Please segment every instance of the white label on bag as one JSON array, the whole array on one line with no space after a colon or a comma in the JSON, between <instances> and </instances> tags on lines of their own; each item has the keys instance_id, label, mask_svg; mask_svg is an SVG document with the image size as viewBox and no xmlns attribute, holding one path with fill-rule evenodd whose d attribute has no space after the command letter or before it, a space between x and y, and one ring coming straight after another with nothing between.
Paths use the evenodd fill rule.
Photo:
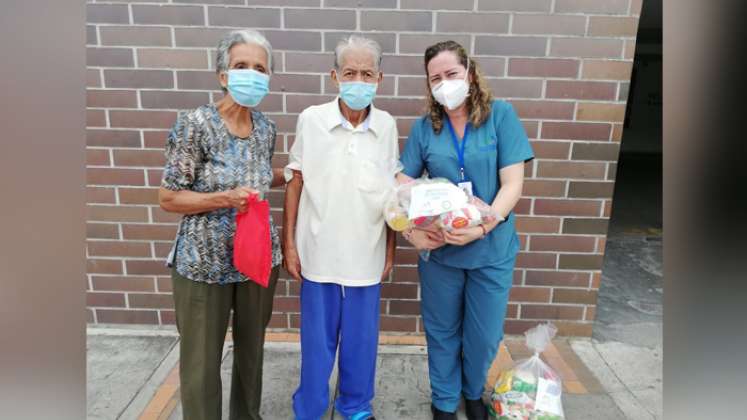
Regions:
<instances>
[{"instance_id":1,"label":"white label on bag","mask_svg":"<svg viewBox=\"0 0 747 420\"><path fill-rule=\"evenodd\" d=\"M559 416L562 416L561 389L560 383L542 378L538 378L538 385L535 406L535 410L539 410Z\"/></svg>"},{"instance_id":2,"label":"white label on bag","mask_svg":"<svg viewBox=\"0 0 747 420\"><path fill-rule=\"evenodd\" d=\"M412 188L410 206L408 212L408 218L413 219L419 217L439 215L446 212L464 207L467 203L467 197L463 191L453 184L441 183L432 183L419 185Z\"/></svg>"}]
</instances>

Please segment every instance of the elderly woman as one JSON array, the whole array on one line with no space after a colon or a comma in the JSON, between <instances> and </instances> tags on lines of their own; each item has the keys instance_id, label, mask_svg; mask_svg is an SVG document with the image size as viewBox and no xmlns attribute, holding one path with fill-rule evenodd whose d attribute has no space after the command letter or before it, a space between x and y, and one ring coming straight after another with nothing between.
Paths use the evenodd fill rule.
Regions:
<instances>
[{"instance_id":1,"label":"elderly woman","mask_svg":"<svg viewBox=\"0 0 747 420\"><path fill-rule=\"evenodd\" d=\"M278 233L271 219L272 269L268 288L263 288L236 270L232 261L236 213L246 210L248 196L266 191L271 187L284 184L282 171L275 173L271 166L276 134L276 125L255 108L267 93L272 66L272 50L267 40L256 31L242 30L229 33L219 42L216 63L217 80L225 93L221 100L180 115L169 135L166 147L166 163L159 195L160 206L165 210L183 215L169 260L171 266L177 328L180 335L180 388L184 419L220 419L222 396L220 370L222 349L232 307L234 352L230 404L230 419L260 419L260 410L264 333L271 316L274 291L282 258Z\"/></svg>"},{"instance_id":2,"label":"elderly woman","mask_svg":"<svg viewBox=\"0 0 747 420\"><path fill-rule=\"evenodd\" d=\"M426 49L424 60L428 88L427 103L429 112L414 123L401 157L405 172L399 178L418 177L426 170L431 177L444 177L490 204L499 216L496 221L449 232L405 231L404 235L416 248L433 250L428 261L420 260L418 266L421 285L421 308L427 341L433 417L437 420L456 419L456 411L463 396L468 420L488 420L488 412L481 399L487 373L503 335L503 324L519 246L512 210L521 196L525 162L533 158L533 153L522 125L511 105L506 102L493 99L476 61L468 56L464 48L456 42L446 40Z\"/></svg>"}]
</instances>

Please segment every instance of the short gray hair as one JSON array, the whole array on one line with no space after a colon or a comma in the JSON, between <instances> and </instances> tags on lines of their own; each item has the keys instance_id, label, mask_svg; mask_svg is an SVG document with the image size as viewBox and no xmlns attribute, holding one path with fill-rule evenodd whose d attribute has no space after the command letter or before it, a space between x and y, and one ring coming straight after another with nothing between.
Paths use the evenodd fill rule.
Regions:
<instances>
[{"instance_id":1,"label":"short gray hair","mask_svg":"<svg viewBox=\"0 0 747 420\"><path fill-rule=\"evenodd\" d=\"M346 52L352 49L366 49L370 51L374 58L374 62L377 70L380 69L382 58L382 51L380 45L375 40L357 35L351 35L340 40L335 49L335 69L340 70L343 63L343 57Z\"/></svg>"},{"instance_id":2,"label":"short gray hair","mask_svg":"<svg viewBox=\"0 0 747 420\"><path fill-rule=\"evenodd\" d=\"M227 71L230 64L230 49L237 44L254 44L263 48L266 52L268 59L269 70L271 73L274 69L272 51L272 47L265 37L260 33L254 30L243 29L245 30L235 30L228 33L220 40L217 48L216 63L216 72L218 73Z\"/></svg>"}]
</instances>

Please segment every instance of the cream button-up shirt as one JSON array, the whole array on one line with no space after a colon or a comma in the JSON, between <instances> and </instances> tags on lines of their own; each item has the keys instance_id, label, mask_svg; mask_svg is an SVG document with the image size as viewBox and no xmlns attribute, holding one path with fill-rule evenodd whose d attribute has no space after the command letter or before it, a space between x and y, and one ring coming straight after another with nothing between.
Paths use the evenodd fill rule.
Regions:
<instances>
[{"instance_id":1,"label":"cream button-up shirt","mask_svg":"<svg viewBox=\"0 0 747 420\"><path fill-rule=\"evenodd\" d=\"M394 168L399 156L398 137L395 121L390 114L371 106L367 119L355 128L342 116L337 97L334 101L305 109L298 118L295 141L290 151L289 162L285 169L286 180L292 179L292 170L301 171L304 181L297 217L295 238L304 278L315 282L339 284L345 286L369 286L380 282L385 263L386 232L383 210L388 191L394 182Z\"/></svg>"}]
</instances>

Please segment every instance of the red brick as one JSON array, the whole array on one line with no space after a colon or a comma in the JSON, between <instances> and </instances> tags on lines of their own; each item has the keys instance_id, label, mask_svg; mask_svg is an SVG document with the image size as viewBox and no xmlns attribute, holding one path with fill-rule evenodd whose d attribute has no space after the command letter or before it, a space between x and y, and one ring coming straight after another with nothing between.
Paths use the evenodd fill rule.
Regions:
<instances>
[{"instance_id":1,"label":"red brick","mask_svg":"<svg viewBox=\"0 0 747 420\"><path fill-rule=\"evenodd\" d=\"M574 107L573 103L567 102L537 101L528 101L512 100L511 102L520 118L541 119L572 119Z\"/></svg>"},{"instance_id":2,"label":"red brick","mask_svg":"<svg viewBox=\"0 0 747 420\"><path fill-rule=\"evenodd\" d=\"M97 168L96 168L88 168L86 172L87 174L87 185L143 185L145 181L144 178L144 174L142 170L132 169Z\"/></svg>"},{"instance_id":3,"label":"red brick","mask_svg":"<svg viewBox=\"0 0 747 420\"><path fill-rule=\"evenodd\" d=\"M631 0L630 10L630 14L633 15L639 16L641 13L642 8L643 0Z\"/></svg>"},{"instance_id":4,"label":"red brick","mask_svg":"<svg viewBox=\"0 0 747 420\"><path fill-rule=\"evenodd\" d=\"M110 166L109 149L86 149L86 166Z\"/></svg>"},{"instance_id":5,"label":"red brick","mask_svg":"<svg viewBox=\"0 0 747 420\"><path fill-rule=\"evenodd\" d=\"M395 258L395 264L399 265L402 264L417 264L419 258L418 253L415 249L398 249Z\"/></svg>"},{"instance_id":6,"label":"red brick","mask_svg":"<svg viewBox=\"0 0 747 420\"><path fill-rule=\"evenodd\" d=\"M173 224L167 225L143 224L122 224L122 228L123 238L129 240L145 240L168 241L174 240L177 230L177 226ZM171 246L169 242L168 246L169 250Z\"/></svg>"},{"instance_id":7,"label":"red brick","mask_svg":"<svg viewBox=\"0 0 747 420\"><path fill-rule=\"evenodd\" d=\"M288 94L286 97L286 104L288 112L295 113L299 113L301 112L310 106L322 104L330 101L335 98L335 96L325 95L298 95ZM378 105L378 98L377 100L377 107Z\"/></svg>"},{"instance_id":8,"label":"red brick","mask_svg":"<svg viewBox=\"0 0 747 420\"><path fill-rule=\"evenodd\" d=\"M518 232L527 233L558 233L560 228L560 219L553 217L537 217L517 216L515 219L516 228Z\"/></svg>"},{"instance_id":9,"label":"red brick","mask_svg":"<svg viewBox=\"0 0 747 420\"><path fill-rule=\"evenodd\" d=\"M607 233L609 220L601 218L566 218L563 223L563 233L578 234L593 234L606 235Z\"/></svg>"},{"instance_id":10,"label":"red brick","mask_svg":"<svg viewBox=\"0 0 747 420\"><path fill-rule=\"evenodd\" d=\"M551 0L478 0L478 10L485 10L508 11L515 12L551 12Z\"/></svg>"},{"instance_id":11,"label":"red brick","mask_svg":"<svg viewBox=\"0 0 747 420\"><path fill-rule=\"evenodd\" d=\"M584 323L580 322L575 322L555 321L554 324L558 329L558 334L562 336L568 336L591 337L593 328L593 323L588 322Z\"/></svg>"},{"instance_id":12,"label":"red brick","mask_svg":"<svg viewBox=\"0 0 747 420\"><path fill-rule=\"evenodd\" d=\"M590 121L623 122L625 114L625 104L592 103L579 103L576 116L577 120Z\"/></svg>"},{"instance_id":13,"label":"red brick","mask_svg":"<svg viewBox=\"0 0 747 420\"><path fill-rule=\"evenodd\" d=\"M554 56L565 57L604 58L620 58L623 50L623 41L615 39L598 39L576 38L553 38L551 44L550 54Z\"/></svg>"},{"instance_id":14,"label":"red brick","mask_svg":"<svg viewBox=\"0 0 747 420\"><path fill-rule=\"evenodd\" d=\"M614 190L614 182L571 182L569 188L568 196L574 198L612 198Z\"/></svg>"},{"instance_id":15,"label":"red brick","mask_svg":"<svg viewBox=\"0 0 747 420\"><path fill-rule=\"evenodd\" d=\"M158 259L163 259L165 260L168 256L173 246L173 242L154 242L153 246L154 248L154 257ZM173 236L167 240L173 241L175 236L176 235L171 235Z\"/></svg>"},{"instance_id":16,"label":"red brick","mask_svg":"<svg viewBox=\"0 0 747 420\"><path fill-rule=\"evenodd\" d=\"M322 44L321 37L321 31L303 31L281 30L265 30L263 33L271 44L275 50L310 51L321 51Z\"/></svg>"},{"instance_id":17,"label":"red brick","mask_svg":"<svg viewBox=\"0 0 747 420\"><path fill-rule=\"evenodd\" d=\"M158 324L158 315L156 311L148 310L118 310L96 309L96 316L99 323L132 324Z\"/></svg>"},{"instance_id":18,"label":"red brick","mask_svg":"<svg viewBox=\"0 0 747 420\"><path fill-rule=\"evenodd\" d=\"M585 200L545 199L536 199L534 206L534 213L538 215L589 216L598 216L600 211L601 204L599 201Z\"/></svg>"},{"instance_id":19,"label":"red brick","mask_svg":"<svg viewBox=\"0 0 747 420\"><path fill-rule=\"evenodd\" d=\"M91 280L94 290L99 291L132 291L149 292L154 291L154 282L153 278L149 277L121 276L92 276Z\"/></svg>"},{"instance_id":20,"label":"red brick","mask_svg":"<svg viewBox=\"0 0 747 420\"><path fill-rule=\"evenodd\" d=\"M91 23L125 24L129 23L129 13L127 5L101 4L89 4L86 5L86 22Z\"/></svg>"},{"instance_id":21,"label":"red brick","mask_svg":"<svg viewBox=\"0 0 747 420\"><path fill-rule=\"evenodd\" d=\"M158 205L158 188L129 188L119 187L119 195L120 203L125 204L147 204Z\"/></svg>"},{"instance_id":22,"label":"red brick","mask_svg":"<svg viewBox=\"0 0 747 420\"><path fill-rule=\"evenodd\" d=\"M543 122L541 138L546 139L559 139L582 140L608 140L610 135L611 124L593 123L565 122L547 122Z\"/></svg>"},{"instance_id":23,"label":"red brick","mask_svg":"<svg viewBox=\"0 0 747 420\"><path fill-rule=\"evenodd\" d=\"M509 300L512 302L550 302L551 289L546 287L521 287L513 286L510 291Z\"/></svg>"},{"instance_id":24,"label":"red brick","mask_svg":"<svg viewBox=\"0 0 747 420\"><path fill-rule=\"evenodd\" d=\"M132 90L92 90L90 89L86 91L87 97L86 104L88 107L115 108L133 108L137 107L137 100L136 91Z\"/></svg>"},{"instance_id":25,"label":"red brick","mask_svg":"<svg viewBox=\"0 0 747 420\"><path fill-rule=\"evenodd\" d=\"M581 303L595 305L597 300L597 291L593 290L571 289L557 288L553 290L553 303L570 303L579 304Z\"/></svg>"},{"instance_id":26,"label":"red brick","mask_svg":"<svg viewBox=\"0 0 747 420\"><path fill-rule=\"evenodd\" d=\"M586 314L584 318L584 320L589 321L593 321L595 320L596 312L596 307L594 306L587 306L586 309Z\"/></svg>"},{"instance_id":27,"label":"red brick","mask_svg":"<svg viewBox=\"0 0 747 420\"><path fill-rule=\"evenodd\" d=\"M619 143L574 143L572 157L573 160L589 160L612 161L617 161L619 153L620 147Z\"/></svg>"},{"instance_id":28,"label":"red brick","mask_svg":"<svg viewBox=\"0 0 747 420\"><path fill-rule=\"evenodd\" d=\"M224 7L209 7L209 25L214 26L245 27L258 28L279 28L281 20L280 13L280 9L232 7L228 8ZM285 24L288 29L295 27L289 24L287 16Z\"/></svg>"},{"instance_id":29,"label":"red brick","mask_svg":"<svg viewBox=\"0 0 747 420\"><path fill-rule=\"evenodd\" d=\"M619 142L622 140L623 126L622 124L613 124L613 129L612 133L611 140L615 142Z\"/></svg>"},{"instance_id":30,"label":"red brick","mask_svg":"<svg viewBox=\"0 0 747 420\"><path fill-rule=\"evenodd\" d=\"M594 237L586 236L577 236L555 235L551 236L533 235L530 244L530 250L535 251L550 251L573 252L594 252L596 241Z\"/></svg>"},{"instance_id":31,"label":"red brick","mask_svg":"<svg viewBox=\"0 0 747 420\"><path fill-rule=\"evenodd\" d=\"M319 75L298 74L292 74L286 73L284 74L275 74L272 78L270 84L270 91L275 92L313 93L320 93L321 87L321 80Z\"/></svg>"},{"instance_id":32,"label":"red brick","mask_svg":"<svg viewBox=\"0 0 747 420\"><path fill-rule=\"evenodd\" d=\"M529 214L531 209L531 199L525 198L521 198L516 205L513 210L516 214L520 214L522 215Z\"/></svg>"},{"instance_id":33,"label":"red brick","mask_svg":"<svg viewBox=\"0 0 747 420\"><path fill-rule=\"evenodd\" d=\"M88 146L109 147L140 147L141 143L139 131L129 130L95 129L86 129L86 143Z\"/></svg>"},{"instance_id":34,"label":"red brick","mask_svg":"<svg viewBox=\"0 0 747 420\"><path fill-rule=\"evenodd\" d=\"M488 78L487 80L488 84L492 91L497 97L506 98L540 98L542 95L542 81L535 79L498 79Z\"/></svg>"},{"instance_id":35,"label":"red brick","mask_svg":"<svg viewBox=\"0 0 747 420\"><path fill-rule=\"evenodd\" d=\"M588 287L590 280L590 273L586 272L560 271L549 271L527 270L525 280L526 285L543 286L585 287Z\"/></svg>"},{"instance_id":36,"label":"red brick","mask_svg":"<svg viewBox=\"0 0 747 420\"><path fill-rule=\"evenodd\" d=\"M516 266L518 268L556 268L556 254L548 253L542 253L520 252L517 257Z\"/></svg>"},{"instance_id":37,"label":"red brick","mask_svg":"<svg viewBox=\"0 0 747 420\"><path fill-rule=\"evenodd\" d=\"M604 1L594 0L556 0L555 9L555 13L578 13L601 14L623 14L627 13L629 0L608 0Z\"/></svg>"},{"instance_id":38,"label":"red brick","mask_svg":"<svg viewBox=\"0 0 747 420\"><path fill-rule=\"evenodd\" d=\"M638 17L618 17L596 16L591 16L589 19L589 31L588 35L592 36L617 37L634 37L637 35L638 23Z\"/></svg>"},{"instance_id":39,"label":"red brick","mask_svg":"<svg viewBox=\"0 0 747 420\"><path fill-rule=\"evenodd\" d=\"M428 47L442 41L452 40L458 43L464 47L469 51L471 47L471 37L467 35L449 34L410 34L400 33L399 52L406 54L412 53L417 54L423 54ZM455 4L464 4L459 2L455 2Z\"/></svg>"},{"instance_id":40,"label":"red brick","mask_svg":"<svg viewBox=\"0 0 747 420\"><path fill-rule=\"evenodd\" d=\"M289 52L285 54L285 71L290 72L308 72L329 73L334 66L334 54L330 52L326 53L315 53L293 52Z\"/></svg>"},{"instance_id":41,"label":"red brick","mask_svg":"<svg viewBox=\"0 0 747 420\"><path fill-rule=\"evenodd\" d=\"M402 116L418 116L422 115L423 107L423 101L420 99L398 98L378 98L376 101L376 106L381 109L386 111L393 115Z\"/></svg>"},{"instance_id":42,"label":"red brick","mask_svg":"<svg viewBox=\"0 0 747 420\"><path fill-rule=\"evenodd\" d=\"M538 163L537 175L540 177L553 178L592 179L604 179L606 167L604 163L590 162L550 161L542 161Z\"/></svg>"},{"instance_id":43,"label":"red brick","mask_svg":"<svg viewBox=\"0 0 747 420\"><path fill-rule=\"evenodd\" d=\"M133 67L134 63L132 50L128 48L102 48L90 47L86 49L86 65L90 67Z\"/></svg>"},{"instance_id":44,"label":"red brick","mask_svg":"<svg viewBox=\"0 0 747 420\"><path fill-rule=\"evenodd\" d=\"M626 40L625 43L623 54L623 58L627 60L633 60L635 55L636 47L636 40L634 39L632 40Z\"/></svg>"},{"instance_id":45,"label":"red brick","mask_svg":"<svg viewBox=\"0 0 747 420\"><path fill-rule=\"evenodd\" d=\"M119 239L119 230L118 225L114 224L104 223L90 223L90 222L86 224L86 238L103 239Z\"/></svg>"},{"instance_id":46,"label":"red brick","mask_svg":"<svg viewBox=\"0 0 747 420\"><path fill-rule=\"evenodd\" d=\"M499 36L498 36L477 36L475 42L475 52L478 54L489 55L514 56L529 56L542 57L546 55L546 51L547 39L540 37Z\"/></svg>"},{"instance_id":47,"label":"red brick","mask_svg":"<svg viewBox=\"0 0 747 420\"><path fill-rule=\"evenodd\" d=\"M138 88L161 89L168 89L173 88L173 72L164 70L104 70L104 75L106 87L112 88Z\"/></svg>"},{"instance_id":48,"label":"red brick","mask_svg":"<svg viewBox=\"0 0 747 420\"><path fill-rule=\"evenodd\" d=\"M484 12L477 13L465 12L438 12L436 20L436 32L456 32L487 33L507 33L509 26L509 14Z\"/></svg>"},{"instance_id":49,"label":"red brick","mask_svg":"<svg viewBox=\"0 0 747 420\"><path fill-rule=\"evenodd\" d=\"M594 272L596 273L592 273L592 279L591 288L594 289L599 289L601 280L601 272Z\"/></svg>"},{"instance_id":50,"label":"red brick","mask_svg":"<svg viewBox=\"0 0 747 420\"><path fill-rule=\"evenodd\" d=\"M387 74L410 75L423 76L424 70L422 57L416 56L399 56L385 55L382 62L382 68L384 73Z\"/></svg>"},{"instance_id":51,"label":"red brick","mask_svg":"<svg viewBox=\"0 0 747 420\"><path fill-rule=\"evenodd\" d=\"M546 98L571 99L606 100L614 100L617 90L617 83L599 82L575 81L563 81L547 80Z\"/></svg>"},{"instance_id":52,"label":"red brick","mask_svg":"<svg viewBox=\"0 0 747 420\"><path fill-rule=\"evenodd\" d=\"M86 87L102 87L101 77L99 69L86 69Z\"/></svg>"},{"instance_id":53,"label":"red brick","mask_svg":"<svg viewBox=\"0 0 747 420\"><path fill-rule=\"evenodd\" d=\"M145 5L132 5L133 20L135 24L156 24L179 25L205 25L205 18L203 8L199 6L177 6Z\"/></svg>"},{"instance_id":54,"label":"red brick","mask_svg":"<svg viewBox=\"0 0 747 420\"><path fill-rule=\"evenodd\" d=\"M88 256L109 257L151 257L151 251L150 244L146 242L140 242L108 241L99 240L95 241L87 241Z\"/></svg>"},{"instance_id":55,"label":"red brick","mask_svg":"<svg viewBox=\"0 0 747 420\"><path fill-rule=\"evenodd\" d=\"M98 43L98 36L97 32L96 27L95 25L86 25L86 45L97 45Z\"/></svg>"},{"instance_id":56,"label":"red brick","mask_svg":"<svg viewBox=\"0 0 747 420\"><path fill-rule=\"evenodd\" d=\"M86 112L86 123L87 127L106 127L106 115L105 111L101 110L97 110L87 109Z\"/></svg>"},{"instance_id":57,"label":"red brick","mask_svg":"<svg viewBox=\"0 0 747 420\"><path fill-rule=\"evenodd\" d=\"M109 274L121 274L123 273L121 260L103 259L88 258L87 261L87 273L92 274L92 273Z\"/></svg>"},{"instance_id":58,"label":"red brick","mask_svg":"<svg viewBox=\"0 0 747 420\"><path fill-rule=\"evenodd\" d=\"M383 31L431 31L432 27L432 20L430 12L383 11L367 11L361 15L361 20L360 25L362 30L366 31L370 30Z\"/></svg>"},{"instance_id":59,"label":"red brick","mask_svg":"<svg viewBox=\"0 0 747 420\"><path fill-rule=\"evenodd\" d=\"M508 76L525 77L569 77L574 78L578 76L579 60L563 59L542 59L520 58L511 58L509 61Z\"/></svg>"},{"instance_id":60,"label":"red brick","mask_svg":"<svg viewBox=\"0 0 747 420\"><path fill-rule=\"evenodd\" d=\"M169 27L149 27L123 26L119 27L113 26L100 26L99 31L102 45L129 46L172 46L171 33Z\"/></svg>"},{"instance_id":61,"label":"red brick","mask_svg":"<svg viewBox=\"0 0 747 420\"><path fill-rule=\"evenodd\" d=\"M521 317L527 319L543 319L554 320L558 319L573 320L581 320L583 317L583 307L573 306L547 305L537 305L521 304Z\"/></svg>"},{"instance_id":62,"label":"red brick","mask_svg":"<svg viewBox=\"0 0 747 420\"><path fill-rule=\"evenodd\" d=\"M508 335L517 335L522 334L529 329L541 323L540 321L516 320L509 320L504 321L504 333Z\"/></svg>"},{"instance_id":63,"label":"red brick","mask_svg":"<svg viewBox=\"0 0 747 420\"><path fill-rule=\"evenodd\" d=\"M531 145L537 159L567 159L570 151L570 142L552 141L531 141ZM527 185L525 180L525 190Z\"/></svg>"},{"instance_id":64,"label":"red brick","mask_svg":"<svg viewBox=\"0 0 747 420\"><path fill-rule=\"evenodd\" d=\"M583 64L582 78L587 79L616 80L628 81L631 75L633 63L629 61L595 60L585 60Z\"/></svg>"},{"instance_id":65,"label":"red brick","mask_svg":"<svg viewBox=\"0 0 747 420\"><path fill-rule=\"evenodd\" d=\"M86 305L90 307L125 307L125 303L124 294L120 293L108 293L90 292L86 292Z\"/></svg>"},{"instance_id":66,"label":"red brick","mask_svg":"<svg viewBox=\"0 0 747 420\"><path fill-rule=\"evenodd\" d=\"M529 34L527 35L542 34L571 35L584 35L586 30L586 16L568 15L553 15L531 14L515 14L512 26L512 33L517 34Z\"/></svg>"},{"instance_id":67,"label":"red brick","mask_svg":"<svg viewBox=\"0 0 747 420\"><path fill-rule=\"evenodd\" d=\"M115 189L108 187L86 187L86 203L97 203L114 204L116 201L116 196Z\"/></svg>"},{"instance_id":68,"label":"red brick","mask_svg":"<svg viewBox=\"0 0 747 420\"><path fill-rule=\"evenodd\" d=\"M420 315L421 312L420 307L420 301L406 301L392 300L389 304L389 314L394 315Z\"/></svg>"},{"instance_id":69,"label":"red brick","mask_svg":"<svg viewBox=\"0 0 747 420\"><path fill-rule=\"evenodd\" d=\"M135 275L166 275L170 274L169 268L165 266L165 261L161 260L127 260L125 263L128 274Z\"/></svg>"},{"instance_id":70,"label":"red brick","mask_svg":"<svg viewBox=\"0 0 747 420\"><path fill-rule=\"evenodd\" d=\"M413 317L406 317L384 316L380 316L380 330L384 331L401 332L415 332L417 324L417 318Z\"/></svg>"},{"instance_id":71,"label":"red brick","mask_svg":"<svg viewBox=\"0 0 747 420\"><path fill-rule=\"evenodd\" d=\"M220 89L220 86L217 75L212 71L177 71L177 89L202 90L216 90Z\"/></svg>"},{"instance_id":72,"label":"red brick","mask_svg":"<svg viewBox=\"0 0 747 420\"><path fill-rule=\"evenodd\" d=\"M174 325L176 324L176 320L175 311L173 310L159 310L160 317L161 321L161 324L166 325Z\"/></svg>"},{"instance_id":73,"label":"red brick","mask_svg":"<svg viewBox=\"0 0 747 420\"><path fill-rule=\"evenodd\" d=\"M172 213L166 212L159 207L152 207L151 211L153 218L153 223L177 223L182 219L182 215L177 213Z\"/></svg>"},{"instance_id":74,"label":"red brick","mask_svg":"<svg viewBox=\"0 0 747 420\"><path fill-rule=\"evenodd\" d=\"M379 44L384 54L392 54L396 52L396 33L385 33L369 32L365 34L365 36L374 40ZM333 51L340 40L354 33L360 34L359 32L341 31L334 32L325 32L323 50L329 52ZM383 61L387 61L386 57ZM422 58L420 57L422 64Z\"/></svg>"},{"instance_id":75,"label":"red brick","mask_svg":"<svg viewBox=\"0 0 747 420\"><path fill-rule=\"evenodd\" d=\"M596 252L600 254L605 254L607 240L604 238L597 238L597 247Z\"/></svg>"},{"instance_id":76,"label":"red brick","mask_svg":"<svg viewBox=\"0 0 747 420\"><path fill-rule=\"evenodd\" d=\"M155 167L162 168L165 163L165 156L163 151L159 150L114 150L114 165L124 167L130 166L141 167Z\"/></svg>"},{"instance_id":77,"label":"red brick","mask_svg":"<svg viewBox=\"0 0 747 420\"><path fill-rule=\"evenodd\" d=\"M148 211L146 207L124 206L102 205L89 205L87 207L87 220L92 221L119 222L127 221L132 222L148 222Z\"/></svg>"},{"instance_id":78,"label":"red brick","mask_svg":"<svg viewBox=\"0 0 747 420\"><path fill-rule=\"evenodd\" d=\"M539 122L535 121L522 121L522 125L523 125L527 135L530 139L535 139L538 137L539 127Z\"/></svg>"},{"instance_id":79,"label":"red brick","mask_svg":"<svg viewBox=\"0 0 747 420\"><path fill-rule=\"evenodd\" d=\"M417 267L408 267L396 266L393 271L393 281L401 283L403 282L408 283L419 283L419 277ZM400 250L396 251L400 253Z\"/></svg>"},{"instance_id":80,"label":"red brick","mask_svg":"<svg viewBox=\"0 0 747 420\"><path fill-rule=\"evenodd\" d=\"M565 181L553 181L543 180L525 179L523 186L523 195L535 197L560 197L565 196Z\"/></svg>"},{"instance_id":81,"label":"red brick","mask_svg":"<svg viewBox=\"0 0 747 420\"><path fill-rule=\"evenodd\" d=\"M137 53L138 57L138 66L144 68L167 68L190 69L208 69L208 56L205 50L187 50L159 48L150 48L148 49L138 49Z\"/></svg>"},{"instance_id":82,"label":"red brick","mask_svg":"<svg viewBox=\"0 0 747 420\"><path fill-rule=\"evenodd\" d=\"M172 285L172 281L171 277L157 277L156 279L157 291L163 293L169 293L173 291Z\"/></svg>"},{"instance_id":83,"label":"red brick","mask_svg":"<svg viewBox=\"0 0 747 420\"><path fill-rule=\"evenodd\" d=\"M357 8L378 8L393 9L397 8L397 0L323 0L323 7L334 7ZM301 6L319 6L319 0L305 0L307 3ZM300 0L282 0L285 2L296 2ZM249 0L251 5L251 1L259 1L257 0ZM258 0L262 2L267 0Z\"/></svg>"},{"instance_id":84,"label":"red brick","mask_svg":"<svg viewBox=\"0 0 747 420\"><path fill-rule=\"evenodd\" d=\"M396 283L383 284L381 294L381 298L386 299L418 299L418 284Z\"/></svg>"},{"instance_id":85,"label":"red brick","mask_svg":"<svg viewBox=\"0 0 747 420\"><path fill-rule=\"evenodd\" d=\"M136 128L171 128L176 120L177 113L172 111L125 111L111 110L110 115L111 127Z\"/></svg>"},{"instance_id":86,"label":"red brick","mask_svg":"<svg viewBox=\"0 0 747 420\"><path fill-rule=\"evenodd\" d=\"M602 267L603 259L603 255L573 254L560 254L558 267L562 269L581 270L597 270Z\"/></svg>"},{"instance_id":87,"label":"red brick","mask_svg":"<svg viewBox=\"0 0 747 420\"><path fill-rule=\"evenodd\" d=\"M333 29L352 30L356 28L356 12L352 10L330 10L308 9L284 9L284 24L286 28L297 29Z\"/></svg>"},{"instance_id":88,"label":"red brick","mask_svg":"<svg viewBox=\"0 0 747 420\"><path fill-rule=\"evenodd\" d=\"M163 169L147 169L146 172L148 183L147 185L153 187L160 187L162 181L163 175Z\"/></svg>"},{"instance_id":89,"label":"red brick","mask_svg":"<svg viewBox=\"0 0 747 420\"><path fill-rule=\"evenodd\" d=\"M162 309L160 308L170 309L174 307L174 301L171 294L134 293L129 293L128 296L129 307L135 308Z\"/></svg>"}]
</instances>

